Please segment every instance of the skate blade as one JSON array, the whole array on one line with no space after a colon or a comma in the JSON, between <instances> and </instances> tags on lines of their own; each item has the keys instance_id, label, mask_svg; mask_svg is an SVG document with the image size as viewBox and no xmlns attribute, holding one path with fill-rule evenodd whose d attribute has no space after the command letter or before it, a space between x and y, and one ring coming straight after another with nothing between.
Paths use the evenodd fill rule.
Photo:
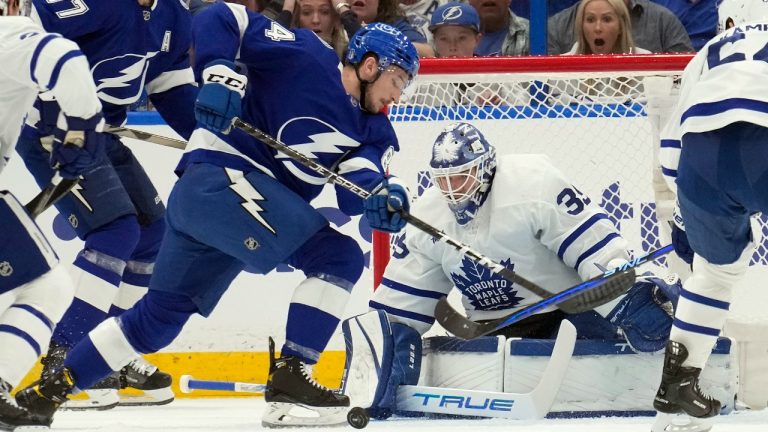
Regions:
<instances>
[{"instance_id":1,"label":"skate blade","mask_svg":"<svg viewBox=\"0 0 768 432\"><path fill-rule=\"evenodd\" d=\"M347 424L347 412L351 409L347 406L339 407L317 407L298 404L270 402L267 407L262 417L262 426L268 428L276 428L298 426L309 427L318 426L339 426Z\"/></svg>"},{"instance_id":2,"label":"skate blade","mask_svg":"<svg viewBox=\"0 0 768 432\"><path fill-rule=\"evenodd\" d=\"M171 388L167 386L167 388L152 390L139 390L140 394L132 393L131 394L123 393L119 393L119 406L123 407L128 406L156 406L165 405L173 402L175 396Z\"/></svg>"},{"instance_id":3,"label":"skate blade","mask_svg":"<svg viewBox=\"0 0 768 432\"><path fill-rule=\"evenodd\" d=\"M689 416L685 414L668 414L658 412L651 430L651 432L706 432L710 431L713 425L713 418L697 418Z\"/></svg>"},{"instance_id":4,"label":"skate blade","mask_svg":"<svg viewBox=\"0 0 768 432\"><path fill-rule=\"evenodd\" d=\"M14 432L33 432L46 431L50 430L50 427L42 425L36 425L34 426L30 425L28 426L17 426L13 429L8 429L13 431ZM6 430L4 429L0 429L1 430Z\"/></svg>"},{"instance_id":5,"label":"skate blade","mask_svg":"<svg viewBox=\"0 0 768 432\"><path fill-rule=\"evenodd\" d=\"M86 399L72 399L63 404L60 409L76 411L89 410L107 410L116 407L120 400L116 389L93 389L82 391L89 397Z\"/></svg>"}]
</instances>

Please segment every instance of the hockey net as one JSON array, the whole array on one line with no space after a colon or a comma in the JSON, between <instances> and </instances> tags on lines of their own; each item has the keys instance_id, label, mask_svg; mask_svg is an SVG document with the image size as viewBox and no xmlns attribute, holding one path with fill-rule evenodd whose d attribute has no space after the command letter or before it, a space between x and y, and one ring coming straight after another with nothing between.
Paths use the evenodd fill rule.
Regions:
<instances>
[{"instance_id":1,"label":"hockey net","mask_svg":"<svg viewBox=\"0 0 768 432\"><path fill-rule=\"evenodd\" d=\"M409 182L413 194L418 197L430 183L427 167L432 143L442 128L454 121L468 121L479 127L500 154L517 153L544 153L574 182L576 187L602 207L629 243L632 253L645 252L669 243L668 230L659 222L654 198L653 177L660 124L666 121L675 102L680 76L691 55L626 55L451 59L425 59L413 87L415 93L389 109L389 115L398 133L401 150L394 158L390 167L392 172ZM734 304L734 316L741 322L763 321L762 313L749 306L748 295L742 291L764 292L759 282L766 277L750 268L750 275ZM752 266L762 271L768 263L768 246L763 240L752 257ZM376 281L381 277L386 260L379 258L374 270ZM768 232L766 218L760 218L758 232ZM666 266L668 260L661 260L661 265Z\"/></svg>"}]
</instances>

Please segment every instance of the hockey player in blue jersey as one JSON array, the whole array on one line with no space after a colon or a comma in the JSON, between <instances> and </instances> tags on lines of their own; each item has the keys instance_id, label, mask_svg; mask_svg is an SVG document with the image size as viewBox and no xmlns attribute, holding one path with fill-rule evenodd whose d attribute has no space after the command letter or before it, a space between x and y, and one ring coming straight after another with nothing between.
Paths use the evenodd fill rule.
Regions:
<instances>
[{"instance_id":1,"label":"hockey player in blue jersey","mask_svg":"<svg viewBox=\"0 0 768 432\"><path fill-rule=\"evenodd\" d=\"M456 123L446 127L435 140L429 167L433 185L413 204L413 213L458 241L471 244L491 258L541 286L555 290L567 288L602 274L604 268L615 268L628 260L627 244L603 210L584 195L543 155L512 154L500 157L478 128L468 123ZM385 417L393 411L398 385L415 384L419 381L421 350L421 335L432 327L436 302L455 288L461 292L462 303L469 317L477 321L497 319L541 300L537 295L492 273L461 252L409 225L396 239L392 257L381 284L369 302L374 318L354 319L363 332L350 332L350 325L343 325L347 348L345 391L355 404L367 408L376 417ZM494 333L505 337L554 338L563 318L572 321L581 339L626 341L636 352L656 352L664 348L672 321L671 311L676 285L648 275L639 279L626 295L588 312L569 315L556 308L550 308ZM375 372L359 372L374 363L379 366Z\"/></svg>"},{"instance_id":2,"label":"hockey player in blue jersey","mask_svg":"<svg viewBox=\"0 0 768 432\"><path fill-rule=\"evenodd\" d=\"M116 136L107 135L106 140L106 158L94 169L84 175L79 187L60 201L56 207L85 243L71 268L76 287L75 299L56 330L48 353L44 358L43 376L61 366L66 351L109 315L113 316L128 308L146 292L164 230L164 206L150 180L132 153ZM108 125L121 125L126 119L128 107L146 91L154 106L173 129L185 138L190 136L195 124L193 106L197 91L188 57L191 40L191 19L183 0L87 0L55 2L42 0L33 0L32 17L49 31L56 32L78 43L88 59ZM120 384L144 390L144 397L124 399L123 404L153 404L170 402L173 397L170 387L171 377L138 357L125 369L97 385L89 401L74 401L69 405L85 403L82 407L105 408L118 402L117 388ZM43 94L29 118L17 149L39 185L47 184L53 173L47 163L46 142L59 111L58 103Z\"/></svg>"},{"instance_id":3,"label":"hockey player in blue jersey","mask_svg":"<svg viewBox=\"0 0 768 432\"><path fill-rule=\"evenodd\" d=\"M768 117L765 107L768 102L768 6L765 1L743 0L724 0L718 9L720 34L708 42L690 62L683 73L678 105L665 130L660 149L662 169L671 190L676 194L685 231L675 226L675 247L680 256L692 262L692 274L683 287L666 351L661 383L653 404L659 413L653 431L669 430L670 416L681 414L689 416L690 423L683 425L675 421L674 430L705 431L712 427L707 419L718 415L722 404L702 392L698 385L699 377L726 319L734 285L745 275L755 246L749 218L756 213L768 211Z\"/></svg>"},{"instance_id":4,"label":"hockey player in blue jersey","mask_svg":"<svg viewBox=\"0 0 768 432\"><path fill-rule=\"evenodd\" d=\"M325 180L239 130L229 130L233 116L241 118L374 193L365 203L347 190L336 189L339 208L351 216L365 211L373 228L395 232L405 225L396 210L408 207L407 192L395 179L384 176L390 155L399 148L394 130L381 109L387 104L398 101L403 90L419 71L417 52L409 40L391 26L375 23L362 28L351 40L342 66L332 48L309 29L289 30L259 14L234 4L218 3L197 15L193 27L198 75L203 83L195 109L199 124L177 168L180 176L169 197L167 217L168 229L159 254L148 294L122 315L102 323L68 353L64 370L17 394L19 403L49 417L75 386L85 388L139 353L155 352L173 341L192 314L209 315L232 281L246 266L265 274L284 262L303 272L307 278L296 287L288 312L285 342L277 359L272 344L269 376L265 396L269 406L261 421L268 426L299 424L336 424L344 421L350 400L313 381L309 366L316 363L339 322L364 265L361 247L351 238L336 231L310 203L322 190ZM292 412L299 405L316 410L318 415L307 419ZM240 71L235 60L245 67Z\"/></svg>"},{"instance_id":5,"label":"hockey player in blue jersey","mask_svg":"<svg viewBox=\"0 0 768 432\"><path fill-rule=\"evenodd\" d=\"M15 0L0 0L0 95L0 172L4 168L13 151L26 114L40 91L50 92L59 101L63 114L59 129L55 130L49 161L64 178L75 178L94 163L102 144L98 132L104 124L95 85L89 75L89 64L76 44L57 35L48 33L25 16L16 16L20 9L29 11L27 2ZM17 427L41 425L41 420L15 404L10 392L26 375L46 349L54 326L60 319L71 302L74 290L72 281L41 231L10 191L1 190L0 195L0 292L5 300L0 311L0 430L13 430Z\"/></svg>"}]
</instances>

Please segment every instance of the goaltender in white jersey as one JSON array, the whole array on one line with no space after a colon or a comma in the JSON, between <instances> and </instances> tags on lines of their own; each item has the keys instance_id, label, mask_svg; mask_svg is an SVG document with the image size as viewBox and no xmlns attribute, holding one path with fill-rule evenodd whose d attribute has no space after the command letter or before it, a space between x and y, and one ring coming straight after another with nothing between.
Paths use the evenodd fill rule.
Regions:
<instances>
[{"instance_id":1,"label":"goaltender in white jersey","mask_svg":"<svg viewBox=\"0 0 768 432\"><path fill-rule=\"evenodd\" d=\"M449 125L437 138L433 147L429 170L433 184L412 206L413 214L533 282L556 292L571 287L628 261L627 244L606 214L576 187L542 155L507 155L497 160L494 149L478 129L466 122ZM379 357L382 371L369 412L376 417L386 417L394 406L397 385L417 383L419 372L412 359L420 359L421 335L434 324L434 306L455 287L461 292L463 304L469 317L476 321L498 318L541 300L539 296L493 273L456 249L411 226L407 226L404 238L397 239L382 282L368 305L388 323L381 326L385 335L382 351L369 342L367 347L343 326L349 354L370 349ZM509 337L554 338L563 318L572 322L581 338L622 341L622 335L635 351L656 352L664 347L671 324L670 302L676 288L657 278L642 278L623 296L592 311L571 316L552 307L501 330L497 333ZM348 365L348 377L355 377L353 359ZM345 389L356 392L349 378ZM367 335L383 332L364 328Z\"/></svg>"},{"instance_id":2,"label":"goaltender in white jersey","mask_svg":"<svg viewBox=\"0 0 768 432\"><path fill-rule=\"evenodd\" d=\"M87 61L76 44L54 34L49 34L26 17L10 16L24 10L24 3L17 0L0 0L0 130L0 171L5 166L15 146L27 112L40 92L49 91L59 102L64 112L52 147L51 162L65 176L75 177L92 164L97 150L90 138L94 130L103 128L101 109ZM15 404L9 392L18 384L47 348L54 325L59 321L72 299L74 288L67 272L59 265L57 257L39 229L23 207L10 192L0 190L0 294L5 294L11 301L10 307L0 311L0 420L0 430L12 430L20 426L41 426L40 420Z\"/></svg>"}]
</instances>

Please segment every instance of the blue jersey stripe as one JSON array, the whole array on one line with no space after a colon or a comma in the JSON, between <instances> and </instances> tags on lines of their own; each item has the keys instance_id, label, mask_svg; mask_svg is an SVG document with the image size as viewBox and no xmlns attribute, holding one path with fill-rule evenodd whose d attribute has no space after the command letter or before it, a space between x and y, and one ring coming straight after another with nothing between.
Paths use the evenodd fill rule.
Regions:
<instances>
[{"instance_id":1,"label":"blue jersey stripe","mask_svg":"<svg viewBox=\"0 0 768 432\"><path fill-rule=\"evenodd\" d=\"M617 233L613 232L607 235L607 236L587 250L578 258L576 263L574 267L577 271L583 261L601 249L612 240L621 236Z\"/></svg>"},{"instance_id":2,"label":"blue jersey stripe","mask_svg":"<svg viewBox=\"0 0 768 432\"><path fill-rule=\"evenodd\" d=\"M49 82L46 88L50 90L55 87L62 68L65 63L69 60L76 57L83 56L83 53L79 50L73 50L60 57L53 69L51 75Z\"/></svg>"},{"instance_id":3,"label":"blue jersey stripe","mask_svg":"<svg viewBox=\"0 0 768 432\"><path fill-rule=\"evenodd\" d=\"M3 332L15 335L21 338L29 344L36 353L37 357L41 355L41 348L39 344L26 332L16 327L10 325L4 324L0 324L0 332Z\"/></svg>"},{"instance_id":4,"label":"blue jersey stripe","mask_svg":"<svg viewBox=\"0 0 768 432\"><path fill-rule=\"evenodd\" d=\"M402 292L411 295L426 298L439 299L445 296L445 294L437 292L424 290L415 288L410 286L399 283L383 277L381 284L396 291Z\"/></svg>"},{"instance_id":5,"label":"blue jersey stripe","mask_svg":"<svg viewBox=\"0 0 768 432\"><path fill-rule=\"evenodd\" d=\"M733 98L714 102L702 103L691 106L681 117L681 124L685 122L688 118L695 117L703 117L716 115L734 109L742 109L764 113L768 113L768 102L754 100L743 98Z\"/></svg>"},{"instance_id":6,"label":"blue jersey stripe","mask_svg":"<svg viewBox=\"0 0 768 432\"><path fill-rule=\"evenodd\" d=\"M369 307L386 311L387 313L409 319L426 323L431 325L435 322L434 317L429 316L384 305L375 301L371 300L369 303Z\"/></svg>"},{"instance_id":7,"label":"blue jersey stripe","mask_svg":"<svg viewBox=\"0 0 768 432\"><path fill-rule=\"evenodd\" d=\"M678 171L674 169L669 168L662 166L661 168L662 174L668 177L675 177L675 179L678 175Z\"/></svg>"},{"instance_id":8,"label":"blue jersey stripe","mask_svg":"<svg viewBox=\"0 0 768 432\"><path fill-rule=\"evenodd\" d=\"M29 305L21 304L15 304L10 306L21 309L22 309L28 312L37 318L46 325L49 329L54 330L55 325L44 313Z\"/></svg>"},{"instance_id":9,"label":"blue jersey stripe","mask_svg":"<svg viewBox=\"0 0 768 432\"><path fill-rule=\"evenodd\" d=\"M712 336L718 336L720 332L719 329L697 325L689 323L683 321L678 318L675 318L672 324L682 330L688 331L694 333L702 334Z\"/></svg>"},{"instance_id":10,"label":"blue jersey stripe","mask_svg":"<svg viewBox=\"0 0 768 432\"><path fill-rule=\"evenodd\" d=\"M558 257L562 260L567 249L585 232L591 227L599 221L603 219L607 219L606 215L602 213L599 213L592 216L583 223L562 242L558 250Z\"/></svg>"},{"instance_id":11,"label":"blue jersey stripe","mask_svg":"<svg viewBox=\"0 0 768 432\"><path fill-rule=\"evenodd\" d=\"M701 295L682 289L680 293L680 296L696 303L724 310L729 310L730 306L730 302L725 302Z\"/></svg>"},{"instance_id":12,"label":"blue jersey stripe","mask_svg":"<svg viewBox=\"0 0 768 432\"><path fill-rule=\"evenodd\" d=\"M681 149L681 141L677 140L669 139L662 139L660 143L660 147L663 148L672 148Z\"/></svg>"},{"instance_id":13,"label":"blue jersey stripe","mask_svg":"<svg viewBox=\"0 0 768 432\"><path fill-rule=\"evenodd\" d=\"M38 58L42 50L50 41L60 36L54 34L50 34L44 37L43 37L36 47L33 53L30 65L30 74L31 80L35 83L39 85L39 83L35 75L35 71L37 67Z\"/></svg>"}]
</instances>

